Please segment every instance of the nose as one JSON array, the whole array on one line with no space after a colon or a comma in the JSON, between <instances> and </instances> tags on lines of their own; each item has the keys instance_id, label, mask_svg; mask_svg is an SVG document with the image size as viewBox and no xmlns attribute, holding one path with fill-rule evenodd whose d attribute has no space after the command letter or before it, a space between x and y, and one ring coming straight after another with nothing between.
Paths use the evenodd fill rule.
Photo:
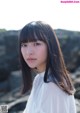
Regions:
<instances>
[{"instance_id":1,"label":"nose","mask_svg":"<svg viewBox=\"0 0 80 113\"><path fill-rule=\"evenodd\" d=\"M34 53L33 48L32 47L28 47L26 51L28 55L29 54L30 55Z\"/></svg>"}]
</instances>

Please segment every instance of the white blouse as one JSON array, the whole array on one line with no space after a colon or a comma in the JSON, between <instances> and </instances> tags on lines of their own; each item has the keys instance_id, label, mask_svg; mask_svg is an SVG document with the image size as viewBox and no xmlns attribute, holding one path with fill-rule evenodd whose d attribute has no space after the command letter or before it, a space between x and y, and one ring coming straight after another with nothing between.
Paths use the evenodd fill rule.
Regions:
<instances>
[{"instance_id":1,"label":"white blouse","mask_svg":"<svg viewBox=\"0 0 80 113\"><path fill-rule=\"evenodd\" d=\"M75 100L73 95L69 95L60 89L56 84L52 82L46 83L43 81L44 73L44 72L37 74L33 82L33 85L30 96L29 95L28 101L26 105L25 109L23 113L76 113L76 109Z\"/></svg>"}]
</instances>

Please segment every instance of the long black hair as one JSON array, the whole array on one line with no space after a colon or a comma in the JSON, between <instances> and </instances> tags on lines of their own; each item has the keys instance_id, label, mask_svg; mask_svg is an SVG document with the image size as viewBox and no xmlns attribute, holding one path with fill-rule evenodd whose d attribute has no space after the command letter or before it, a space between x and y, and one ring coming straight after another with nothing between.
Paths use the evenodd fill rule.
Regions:
<instances>
[{"instance_id":1,"label":"long black hair","mask_svg":"<svg viewBox=\"0 0 80 113\"><path fill-rule=\"evenodd\" d=\"M27 64L24 60L24 59L21 53L21 44L29 41L35 41L39 40L45 42L47 46L48 55L47 59L47 63L44 77L44 82L47 83L48 83L47 78L48 80L48 70L50 69L52 74L50 74L51 78L55 80L56 85L57 85L63 90L69 94L72 95L74 93L74 89L71 79L70 75L67 70L65 65L62 52L60 46L58 39L52 27L46 23L45 23L41 21L34 21L32 22L31 22L26 25L21 29L19 37L19 46L20 60L22 69L23 81L23 88L22 92L23 94L29 90L30 88L31 90L32 85L32 81L31 70Z\"/></svg>"}]
</instances>

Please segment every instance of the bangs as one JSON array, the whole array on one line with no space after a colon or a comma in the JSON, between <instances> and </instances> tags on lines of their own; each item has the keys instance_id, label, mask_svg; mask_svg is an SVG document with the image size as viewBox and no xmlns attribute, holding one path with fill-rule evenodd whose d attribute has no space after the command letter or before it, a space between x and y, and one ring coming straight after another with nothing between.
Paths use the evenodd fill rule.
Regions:
<instances>
[{"instance_id":1,"label":"bangs","mask_svg":"<svg viewBox=\"0 0 80 113\"><path fill-rule=\"evenodd\" d=\"M30 26L26 26L21 30L20 35L20 43L31 42L38 41L38 40L46 42L45 41L45 37L43 31L40 31L42 30L38 27L40 26L32 25Z\"/></svg>"}]
</instances>

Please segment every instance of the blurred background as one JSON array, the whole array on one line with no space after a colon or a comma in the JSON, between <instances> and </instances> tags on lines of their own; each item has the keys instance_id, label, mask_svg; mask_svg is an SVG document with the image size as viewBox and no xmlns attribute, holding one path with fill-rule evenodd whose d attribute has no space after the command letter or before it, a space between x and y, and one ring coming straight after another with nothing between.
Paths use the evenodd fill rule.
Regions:
<instances>
[{"instance_id":1,"label":"blurred background","mask_svg":"<svg viewBox=\"0 0 80 113\"><path fill-rule=\"evenodd\" d=\"M60 44L63 54L64 59L68 70L70 71L74 86L76 90L75 95L75 100L77 109L77 113L80 113L80 21L80 16L78 12L79 12L80 8L80 4L78 3L70 3L72 4L67 3L65 4L60 2L60 1L53 0L47 1L49 0L39 0L41 1L33 0L35 1L29 0L16 0L12 1L8 0L0 0L0 105L8 105L8 113L22 113L24 109L27 102L28 96L29 98L30 91L23 95L21 95L22 81L22 77L19 60L18 45L18 38L20 30L24 25L31 21L37 20L41 20L46 22L50 24L54 29L59 40ZM33 75L34 76L35 76L34 72Z\"/></svg>"}]
</instances>

